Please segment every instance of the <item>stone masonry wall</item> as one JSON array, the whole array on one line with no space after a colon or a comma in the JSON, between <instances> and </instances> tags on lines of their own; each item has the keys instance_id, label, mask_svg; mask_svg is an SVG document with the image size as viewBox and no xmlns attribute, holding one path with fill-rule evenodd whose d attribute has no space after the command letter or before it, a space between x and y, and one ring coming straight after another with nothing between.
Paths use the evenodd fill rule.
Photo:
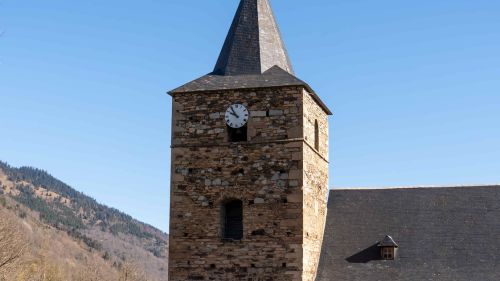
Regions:
<instances>
[{"instance_id":1,"label":"stone masonry wall","mask_svg":"<svg viewBox=\"0 0 500 281\"><path fill-rule=\"evenodd\" d=\"M172 164L173 168L171 201L170 281L204 280L300 280L302 269L302 143L292 138L300 138L302 123L301 91L296 88L284 88L253 91L228 91L217 93L197 93L174 96L174 122ZM226 200L232 198L243 200L244 236L240 242L225 242L220 239L220 206ZM224 114L228 106L234 103L241 103L247 106L251 115L249 122L249 142L233 144L228 143Z\"/></svg>"},{"instance_id":2,"label":"stone masonry wall","mask_svg":"<svg viewBox=\"0 0 500 281\"><path fill-rule=\"evenodd\" d=\"M313 106L302 104L310 95L305 95L301 87L284 87L268 89L179 94L174 96L173 114L170 250L169 281L206 280L226 280L279 281L312 280L312 266L317 258L305 257L310 253L317 255L318 233L323 233L307 222L311 217L317 221L323 209L321 191L317 190L323 183L328 168L304 141L304 123L309 119L302 116ZM227 199L240 199L243 203L244 236L241 241L222 241L221 236L221 206ZM249 142L229 143L224 118L225 109L233 103L242 103L249 109L251 116L248 126ZM318 174L317 169L325 170ZM318 160L320 164L310 163Z\"/></svg>"},{"instance_id":3,"label":"stone masonry wall","mask_svg":"<svg viewBox=\"0 0 500 281\"><path fill-rule=\"evenodd\" d=\"M303 107L304 117L304 121L305 143L303 151L304 162L303 203L303 217L304 221L303 228L304 233L303 246L303 281L314 281L316 276L320 256L326 218L328 187L328 142L329 138L328 133L328 116L304 89L304 103ZM318 122L319 128L319 149L315 150L315 123Z\"/></svg>"}]
</instances>

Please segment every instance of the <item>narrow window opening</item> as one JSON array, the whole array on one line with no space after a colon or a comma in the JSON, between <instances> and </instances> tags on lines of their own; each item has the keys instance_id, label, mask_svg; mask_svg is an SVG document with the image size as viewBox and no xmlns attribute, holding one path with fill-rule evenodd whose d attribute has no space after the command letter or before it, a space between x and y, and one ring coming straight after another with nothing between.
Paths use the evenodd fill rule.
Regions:
<instances>
[{"instance_id":1,"label":"narrow window opening","mask_svg":"<svg viewBox=\"0 0 500 281\"><path fill-rule=\"evenodd\" d=\"M315 129L314 136L314 145L315 149L319 151L320 144L319 135L319 125L317 120L315 120L315 126L314 131Z\"/></svg>"},{"instance_id":2,"label":"narrow window opening","mask_svg":"<svg viewBox=\"0 0 500 281\"><path fill-rule=\"evenodd\" d=\"M232 200L222 205L221 211L222 233L222 238L230 240L241 240L243 237L243 205L241 200Z\"/></svg>"},{"instance_id":3,"label":"narrow window opening","mask_svg":"<svg viewBox=\"0 0 500 281\"><path fill-rule=\"evenodd\" d=\"M228 126L227 125L228 135L229 142L244 142L248 141L248 136L247 131L248 133L248 128L246 124L245 126L244 126L240 128L232 128Z\"/></svg>"}]
</instances>

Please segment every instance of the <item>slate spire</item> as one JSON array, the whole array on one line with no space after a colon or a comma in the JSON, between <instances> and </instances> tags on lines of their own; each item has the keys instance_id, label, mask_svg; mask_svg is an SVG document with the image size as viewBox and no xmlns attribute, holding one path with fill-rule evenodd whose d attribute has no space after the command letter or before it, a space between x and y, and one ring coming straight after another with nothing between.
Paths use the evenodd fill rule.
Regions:
<instances>
[{"instance_id":1,"label":"slate spire","mask_svg":"<svg viewBox=\"0 0 500 281\"><path fill-rule=\"evenodd\" d=\"M277 24L270 5L269 0L241 0L237 11L222 49L215 67L213 74L219 75L230 76L248 74L261 74L274 66L278 66L287 72L293 75L293 70Z\"/></svg>"}]
</instances>

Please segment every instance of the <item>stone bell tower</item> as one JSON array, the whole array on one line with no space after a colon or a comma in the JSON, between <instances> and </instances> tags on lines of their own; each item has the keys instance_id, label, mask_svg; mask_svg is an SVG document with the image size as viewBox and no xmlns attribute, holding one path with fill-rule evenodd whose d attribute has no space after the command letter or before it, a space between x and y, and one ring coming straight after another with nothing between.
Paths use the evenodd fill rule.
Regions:
<instances>
[{"instance_id":1,"label":"stone bell tower","mask_svg":"<svg viewBox=\"0 0 500 281\"><path fill-rule=\"evenodd\" d=\"M324 227L328 186L328 116L332 114L308 84L295 77L291 64L268 0L241 0L240 4L213 72L169 92L173 98L172 157L169 281L203 280L302 281L314 281L319 258Z\"/></svg>"}]
</instances>

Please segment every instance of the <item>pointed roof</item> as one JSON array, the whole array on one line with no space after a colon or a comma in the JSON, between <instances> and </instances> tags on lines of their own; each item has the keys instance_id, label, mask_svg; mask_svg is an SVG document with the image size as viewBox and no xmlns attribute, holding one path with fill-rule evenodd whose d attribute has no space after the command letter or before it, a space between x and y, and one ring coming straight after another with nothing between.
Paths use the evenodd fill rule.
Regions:
<instances>
[{"instance_id":1,"label":"pointed roof","mask_svg":"<svg viewBox=\"0 0 500 281\"><path fill-rule=\"evenodd\" d=\"M248 74L261 74L274 66L278 66L292 75L293 71L290 61L271 7L268 0L241 0L237 11L214 69L213 74L219 75L230 76Z\"/></svg>"},{"instance_id":2,"label":"pointed roof","mask_svg":"<svg viewBox=\"0 0 500 281\"><path fill-rule=\"evenodd\" d=\"M271 8L268 0L241 0L234 19L213 72L194 80L168 92L171 95L184 93L218 91L223 90L250 89L291 86L297 86L305 88L313 98L328 115L332 115L332 113L310 86L295 76Z\"/></svg>"}]
</instances>

